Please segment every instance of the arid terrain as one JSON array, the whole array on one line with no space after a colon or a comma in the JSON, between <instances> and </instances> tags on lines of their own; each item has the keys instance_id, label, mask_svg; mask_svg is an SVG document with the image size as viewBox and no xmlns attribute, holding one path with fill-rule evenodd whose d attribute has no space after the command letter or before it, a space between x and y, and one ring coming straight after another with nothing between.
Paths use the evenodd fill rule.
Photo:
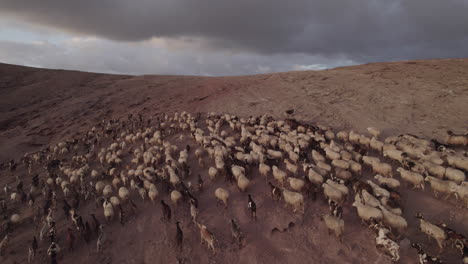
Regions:
<instances>
[{"instance_id":1,"label":"arid terrain","mask_svg":"<svg viewBox=\"0 0 468 264\"><path fill-rule=\"evenodd\" d=\"M382 138L404 134L413 134L423 138L445 142L447 129L462 134L468 130L468 59L449 59L367 64L319 71L305 71L233 77L161 76L154 75L138 76L114 75L59 70L37 69L0 63L0 163L5 163L12 159L18 160L27 152L34 152L88 131L102 120L127 119L128 114L141 114L146 117L184 111L194 114L201 112L205 119L208 112L227 113L245 117L268 114L279 120L288 117L284 111L294 109L293 117L302 122L327 125L336 130L352 130L365 134L367 127L374 126L382 131ZM188 164L192 169L192 183L200 173L205 181L205 190L197 195L200 206L199 218L216 237L217 252L213 255L200 240L198 228L191 221L188 203L172 206L173 218L171 223L162 222L161 204L141 201L137 193L133 194L138 207L137 215L129 215L125 227L116 220L106 226L106 243L102 252L96 253L95 236L89 245L78 239L74 252L66 250L65 235L71 221L65 219L61 210L57 211L58 238L62 251L59 255L59 263L176 263L178 255L188 263L391 263L390 259L375 248L375 233L363 226L353 207L354 194L349 196L343 207L345 229L342 242L328 232L320 216L329 212L326 202L320 195L316 201L307 200L305 215L293 214L290 208L285 208L283 200L277 203L271 199L268 185L255 169L250 175L251 183L246 194L236 188L220 179L209 181L206 168L202 169L194 158L190 158ZM417 263L417 251L409 246L408 241L421 241L431 255L438 255L437 244L418 230L419 222L414 216L416 212L422 212L427 219L434 222L444 221L461 234L468 236L468 210L452 197L447 201L436 199L427 183L424 191L403 187L399 190L403 198L403 215L410 225L402 238L400 263ZM0 263L26 263L28 250L34 232L32 222L33 210L25 203L8 206L20 214L22 221L14 230L7 253L0 257ZM29 189L31 178L23 165L13 172L7 169L0 171L1 198L5 198L2 187L6 184L15 186L15 176L19 176ZM229 222L231 218L236 218L246 238L241 250L232 243ZM231 194L228 209L216 205L214 190L221 186L229 190ZM94 212L103 223L102 207L97 209L93 201L83 202L79 210L81 215L90 221L89 214ZM178 253L173 249L176 220L180 221L184 236L183 253ZM460 254L456 249L448 247L439 256L447 263L460 263ZM247 193L251 193L258 207L257 221L251 221L247 207ZM177 135L168 136L168 140L182 148L188 143L195 148L196 142L186 132L186 138L180 142ZM49 245L48 238L39 242L39 254L34 263L47 263L45 252ZM366 167L362 174L366 180L373 172ZM92 160L89 167L101 168L97 160ZM292 223L284 232L272 232L273 228L282 229ZM170 201L167 193L161 192L161 198ZM45 173L42 168L35 168L37 173ZM107 147L111 141L105 141L101 147ZM130 155L124 160L129 163Z\"/></svg>"}]
</instances>

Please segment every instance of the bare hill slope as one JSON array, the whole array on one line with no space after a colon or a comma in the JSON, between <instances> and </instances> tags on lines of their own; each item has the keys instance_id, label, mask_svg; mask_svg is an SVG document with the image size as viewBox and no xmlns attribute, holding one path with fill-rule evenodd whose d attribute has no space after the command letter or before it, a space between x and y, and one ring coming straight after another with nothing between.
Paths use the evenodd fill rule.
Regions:
<instances>
[{"instance_id":1,"label":"bare hill slope","mask_svg":"<svg viewBox=\"0 0 468 264\"><path fill-rule=\"evenodd\" d=\"M249 76L226 77L164 76L129 76L98 74L71 71L39 69L0 64L0 148L4 150L0 155L0 162L9 156L33 149L52 140L73 134L77 130L88 128L103 118L118 117L142 111L149 113L168 112L179 110L196 111L217 111L245 115L269 113L274 116L283 117L284 110L295 109L295 118L308 121L317 121L335 128L352 128L361 131L371 125L380 128L386 133L411 133L427 137L443 138L446 130L463 131L468 125L468 59L431 60L372 64L316 71L291 72Z\"/></svg>"},{"instance_id":2,"label":"bare hill slope","mask_svg":"<svg viewBox=\"0 0 468 264\"><path fill-rule=\"evenodd\" d=\"M432 60L371 64L318 71L291 72L249 76L223 77L171 76L132 76L40 69L0 64L0 163L71 137L79 132L87 131L102 119L126 118L128 114L144 113L148 115L185 110L192 113L213 111L244 116L269 114L280 119L286 117L285 110L294 109L294 117L300 120L364 132L369 125L380 128L385 136L406 133L443 140L447 129L463 133L468 127L468 59ZM342 243L328 234L324 223L320 221L320 215L327 213L328 207L322 196L316 201L307 200L304 217L291 213L291 209L271 200L269 187L255 169L249 176L253 180L247 192L253 193L258 209L258 221L250 221L247 209L247 194L220 179L212 182L208 178L206 169L200 168L196 160L192 158L188 163L193 169L190 181L195 182L198 172L205 179L204 193L196 193L200 204L200 219L216 236L217 253L212 255L200 241L198 229L191 222L187 203L173 206L173 222L161 223L161 204L143 203L136 192L131 193L138 202L138 214L130 215L130 205L125 204L128 222L123 227L116 221L106 226L107 240L103 254L96 253L95 236L90 244L78 241L74 252L63 251L58 263L176 263L173 241L175 234L175 220L181 221L184 234L184 248L182 256L188 263L390 263L389 259L375 248L374 234L363 226L351 205L354 195L350 196L344 207L345 230ZM430 190L414 190L406 187L401 189L404 216L410 225L404 236L419 241L424 241L431 253L438 249L433 239L428 243L420 231L414 213L420 210L431 221L442 220L466 235L468 231L468 211L459 207L454 199L447 201L436 199ZM6 256L0 258L0 263L26 263L27 250L34 231L32 225L33 210L24 203L16 205L9 201L9 210L20 213L24 222L15 230ZM19 165L17 172L1 171L0 186L15 186L15 175L19 175L28 187L31 181L25 166ZM245 246L239 249L231 243L229 224L230 218L236 218L246 237ZM60 246L65 247L66 228L71 225L60 208L56 213ZM97 208L93 200L80 204L80 214L91 222L89 214L94 212L103 222L102 208ZM227 210L217 205L213 193L218 186L232 192ZM417 253L407 245L402 246L400 263L416 263ZM459 260L458 251L448 248L442 255L449 264ZM36 263L45 263L48 239L39 246L40 253ZM183 148L187 144L195 144L188 136L182 142L175 134L168 139ZM104 170L97 160L89 161L90 167ZM362 175L367 179L373 174L367 167ZM161 199L169 200L167 191L161 191ZM32 174L45 172L39 166ZM125 162L130 163L131 155L127 154ZM101 147L110 143L107 138ZM63 154L68 160L71 154Z\"/></svg>"}]
</instances>

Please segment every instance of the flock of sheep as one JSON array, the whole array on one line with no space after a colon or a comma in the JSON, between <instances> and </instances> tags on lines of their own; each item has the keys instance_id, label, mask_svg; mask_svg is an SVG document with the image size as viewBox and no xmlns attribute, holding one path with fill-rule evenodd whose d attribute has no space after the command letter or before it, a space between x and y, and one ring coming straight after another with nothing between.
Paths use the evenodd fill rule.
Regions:
<instances>
[{"instance_id":1,"label":"flock of sheep","mask_svg":"<svg viewBox=\"0 0 468 264\"><path fill-rule=\"evenodd\" d=\"M464 179L468 168L468 134L454 134L449 132L447 142L430 141L411 135L403 135L381 139L380 130L368 127L368 135L347 131L334 132L331 128L302 123L293 119L275 120L267 115L239 119L236 115L208 113L206 117L185 112L153 118L129 115L127 120L113 120L103 121L86 133L48 147L34 153L27 153L19 161L13 160L1 165L2 177L14 176L16 181L5 186L0 208L4 220L1 230L0 255L8 254L9 241L21 232L21 225L32 222L36 231L28 251L28 262L34 262L38 247L46 243L51 263L57 263L56 257L60 250L58 237L66 237L67 247L72 251L79 238L89 244L95 237L96 251L102 251L106 236L105 225L112 225L116 218L123 224L138 211L138 200L149 200L161 207L164 222L171 222L173 210L182 210L181 204L185 203L189 206L191 219L200 232L201 241L206 243L209 250L216 252L216 235L204 224L200 222L197 195L202 192L207 181L214 182L221 178L228 183L235 184L240 192L248 192L253 181L264 182L271 188L271 198L277 202L283 201L294 213L303 215L315 199L323 199L328 202L330 213L321 217L329 231L341 239L344 231L343 206L353 206L364 224L375 231L375 245L395 262L399 260L400 241L404 238L408 223L402 214L400 189L403 185L424 190L427 182L437 198L442 194L444 199L454 196L459 206L465 211L468 207L468 182ZM468 241L462 234L435 219L427 220L418 212L419 230L435 240L441 250L452 246L458 249L462 263L468 263ZM438 258L430 256L422 244L412 240L412 245L419 253L419 263L442 263ZM244 236L242 228L234 219L229 219L233 239L241 248ZM213 195L225 208L230 206L230 193L226 188L217 187ZM102 208L102 214L92 214L86 221L83 203L95 202L97 208ZM179 250L183 250L184 233L177 221L174 245ZM57 234L56 220L60 217L66 218L70 226L65 234ZM248 195L247 203L252 219L256 219L255 194ZM199 167L206 173L193 175L188 159L196 159ZM371 170L375 177L366 180L363 176L363 170ZM29 217L20 213L28 205L34 213ZM263 179L253 179L253 170L257 170ZM188 141L192 143L178 148L177 142ZM17 173L22 165L26 169L24 175Z\"/></svg>"}]
</instances>

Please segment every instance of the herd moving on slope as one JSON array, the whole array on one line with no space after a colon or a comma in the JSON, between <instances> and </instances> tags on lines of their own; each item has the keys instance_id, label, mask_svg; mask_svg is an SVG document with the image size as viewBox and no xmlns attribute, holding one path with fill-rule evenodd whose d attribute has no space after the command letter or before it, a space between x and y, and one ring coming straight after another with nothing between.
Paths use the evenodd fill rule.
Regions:
<instances>
[{"instance_id":1,"label":"herd moving on slope","mask_svg":"<svg viewBox=\"0 0 468 264\"><path fill-rule=\"evenodd\" d=\"M87 132L33 153L27 153L18 161L13 160L1 166L2 177L14 176L15 181L4 186L4 195L1 200L1 214L4 220L1 231L0 255L8 254L9 243L21 230L23 224L33 223L35 234L27 253L29 262L33 262L39 247L47 248L47 252L53 261L60 250L59 241L65 237L70 251L82 240L87 244L96 239L96 251L102 253L106 239L105 225L112 225L117 217L123 226L130 216L138 215L138 200L149 200L161 208L164 222L170 223L173 218L172 210L185 210L183 204L187 205L195 228L199 229L201 239L212 252L216 252L216 236L206 224L200 223L198 195L202 192L207 181L220 185L218 178L223 178L227 184L236 184L240 192L247 193L254 181L267 184L271 190L271 198L277 202L282 201L295 213L304 215L308 206L312 206L314 200L321 199L328 202L330 213L321 217L327 227L341 242L344 231L343 206L353 206L364 224L375 231L375 246L397 263L399 259L399 242L404 238L408 223L404 217L399 190L403 185L424 190L427 181L435 196L446 200L453 196L460 207L468 209L468 183L465 178L468 167L467 147L468 134L459 135L449 132L447 142L429 141L409 134L380 139L380 130L368 127L368 135L347 131L334 132L330 127L302 123L293 119L275 120L267 115L239 119L236 115L209 113L203 119L201 113L194 115L184 112L174 114L148 118L129 115L127 120L104 120ZM462 263L468 263L468 239L442 222L425 220L422 214L418 213L421 231L436 241L441 251L453 244L460 252ZM235 219L226 219L231 228L233 240L240 248L245 242L242 228ZM421 243L412 240L412 245L419 253L419 263L443 263L438 258L429 256ZM230 192L219 185L212 196L225 207L230 207ZM184 233L177 220L174 244L179 251L183 249ZM246 202L253 221L257 220L254 194L246 194ZM88 201L94 201L103 214L90 214L81 209ZM195 159L204 173L192 176L192 169L188 164L188 159ZM57 219L61 216L68 221L70 228L57 227ZM22 215L20 208L32 207L32 216ZM374 177L365 181L363 176L363 170L371 170ZM176 144L188 140L192 143L181 148ZM258 169L260 179L253 178L253 171ZM20 166L24 166L26 173L18 173ZM60 215L58 207L64 210Z\"/></svg>"}]
</instances>

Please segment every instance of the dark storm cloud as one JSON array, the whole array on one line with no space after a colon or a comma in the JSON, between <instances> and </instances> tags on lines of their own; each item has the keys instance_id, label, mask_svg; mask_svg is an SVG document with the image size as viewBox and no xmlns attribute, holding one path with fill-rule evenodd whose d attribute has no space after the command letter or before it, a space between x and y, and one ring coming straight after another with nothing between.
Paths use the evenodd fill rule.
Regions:
<instances>
[{"instance_id":1,"label":"dark storm cloud","mask_svg":"<svg viewBox=\"0 0 468 264\"><path fill-rule=\"evenodd\" d=\"M1 0L0 5L0 14L17 19L86 35L92 35L117 41L139 41L157 37L176 39L181 38L193 38L199 40L206 48L265 54L303 54L326 56L344 56L359 62L369 62L383 60L414 59L446 57L468 57L468 0L404 0L396 1L374 0L331 0L317 1L305 0L287 1L265 0L237 0L233 1L213 0L93 0L68 1L58 0Z\"/></svg>"}]
</instances>

